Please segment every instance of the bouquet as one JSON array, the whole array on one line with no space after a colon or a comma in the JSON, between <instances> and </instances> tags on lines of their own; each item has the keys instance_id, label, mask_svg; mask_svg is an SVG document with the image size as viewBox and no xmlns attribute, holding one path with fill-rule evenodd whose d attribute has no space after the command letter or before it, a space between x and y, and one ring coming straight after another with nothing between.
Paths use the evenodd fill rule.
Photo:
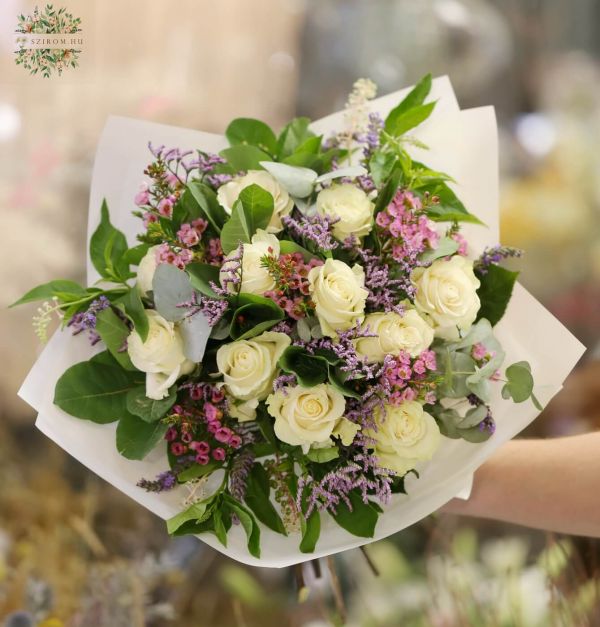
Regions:
<instances>
[{"instance_id":1,"label":"bouquet","mask_svg":"<svg viewBox=\"0 0 600 627\"><path fill-rule=\"evenodd\" d=\"M437 110L428 75L383 115L369 110L376 86L364 79L356 83L343 116L344 124L333 132L317 135L307 118L294 118L278 135L260 120L241 118L230 123L225 133L229 146L217 152L151 144L144 184L130 200L138 225L137 243L130 247L125 234L116 227L105 199L89 243L89 256L99 280L88 288L66 280L51 281L28 292L17 304L43 300L33 325L43 340L52 315L59 314L64 329L89 340L86 358L58 373L51 400L72 422L95 423L95 430L78 438L76 455L94 446L94 436L115 423L109 434L122 458L163 464L158 473L140 477L128 491L166 497L160 508L170 534L210 534L225 548L243 532L248 553L259 560L265 534L271 547L277 534L294 543L296 562L315 552L321 532L337 526L363 543L377 536L378 522L398 499L408 499L432 466L444 473L441 452L461 440L474 448L494 437L497 413L505 403L531 403L539 411L531 365L525 358L510 363L495 329L508 308L518 274L500 264L521 251L498 245L477 250L468 234L485 225L460 199L453 178L415 156L427 147L414 133ZM436 508L430 504L412 514L414 521ZM438 504L458 493L456 481ZM482 456L464 469L472 472ZM334 542L326 552L345 547Z\"/></svg>"}]
</instances>

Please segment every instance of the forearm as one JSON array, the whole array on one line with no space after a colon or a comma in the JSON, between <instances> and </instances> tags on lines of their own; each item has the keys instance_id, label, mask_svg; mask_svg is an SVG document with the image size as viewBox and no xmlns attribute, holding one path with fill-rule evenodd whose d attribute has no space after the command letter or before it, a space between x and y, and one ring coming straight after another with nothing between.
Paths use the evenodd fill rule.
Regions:
<instances>
[{"instance_id":1,"label":"forearm","mask_svg":"<svg viewBox=\"0 0 600 627\"><path fill-rule=\"evenodd\" d=\"M454 499L442 509L447 512L500 520L553 531L590 536L600 536L600 432L571 437L542 440L515 440L504 445L476 472L471 498L466 501Z\"/></svg>"}]
</instances>

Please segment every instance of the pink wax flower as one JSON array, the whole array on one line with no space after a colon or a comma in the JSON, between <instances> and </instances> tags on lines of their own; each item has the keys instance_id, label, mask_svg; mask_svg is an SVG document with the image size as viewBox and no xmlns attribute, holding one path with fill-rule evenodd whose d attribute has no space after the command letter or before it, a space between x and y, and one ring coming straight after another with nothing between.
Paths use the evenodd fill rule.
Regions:
<instances>
[{"instance_id":1,"label":"pink wax flower","mask_svg":"<svg viewBox=\"0 0 600 627\"><path fill-rule=\"evenodd\" d=\"M216 431L214 435L216 440L220 442L227 443L230 439L233 433L229 428L225 427L221 427Z\"/></svg>"},{"instance_id":2,"label":"pink wax flower","mask_svg":"<svg viewBox=\"0 0 600 627\"><path fill-rule=\"evenodd\" d=\"M225 397L225 394L222 388L213 387L211 391L211 399L213 403L218 403L222 401Z\"/></svg>"},{"instance_id":3,"label":"pink wax flower","mask_svg":"<svg viewBox=\"0 0 600 627\"><path fill-rule=\"evenodd\" d=\"M453 233L451 236L452 239L456 241L459 245L457 252L459 255L466 256L468 252L468 243L464 236L459 233Z\"/></svg>"},{"instance_id":4,"label":"pink wax flower","mask_svg":"<svg viewBox=\"0 0 600 627\"><path fill-rule=\"evenodd\" d=\"M169 172L164 175L164 179L167 184L171 187L174 188L179 184L179 180L177 176L174 174Z\"/></svg>"},{"instance_id":5,"label":"pink wax flower","mask_svg":"<svg viewBox=\"0 0 600 627\"><path fill-rule=\"evenodd\" d=\"M209 444L205 441L194 441L190 443L189 448L195 451L199 454L203 454L205 455L209 453L210 449Z\"/></svg>"},{"instance_id":6,"label":"pink wax flower","mask_svg":"<svg viewBox=\"0 0 600 627\"><path fill-rule=\"evenodd\" d=\"M477 343L472 346L472 357L476 360L481 360L485 358L488 353L487 349L482 343Z\"/></svg>"},{"instance_id":7,"label":"pink wax flower","mask_svg":"<svg viewBox=\"0 0 600 627\"><path fill-rule=\"evenodd\" d=\"M208 421L212 422L218 419L218 411L216 407L212 403L206 402L203 407L205 415Z\"/></svg>"},{"instance_id":8,"label":"pink wax flower","mask_svg":"<svg viewBox=\"0 0 600 627\"><path fill-rule=\"evenodd\" d=\"M191 225L199 235L202 235L208 226L208 222L201 218L199 218L193 221L192 221Z\"/></svg>"},{"instance_id":9,"label":"pink wax flower","mask_svg":"<svg viewBox=\"0 0 600 627\"><path fill-rule=\"evenodd\" d=\"M193 435L189 432L183 432L181 435L181 439L183 443L189 444L192 440Z\"/></svg>"},{"instance_id":10,"label":"pink wax flower","mask_svg":"<svg viewBox=\"0 0 600 627\"><path fill-rule=\"evenodd\" d=\"M178 434L176 429L173 427L169 427L164 436L166 441L170 442L174 441L177 437Z\"/></svg>"},{"instance_id":11,"label":"pink wax flower","mask_svg":"<svg viewBox=\"0 0 600 627\"><path fill-rule=\"evenodd\" d=\"M189 392L191 400L200 400L203 396L203 392L201 386L194 386L192 387L191 387Z\"/></svg>"},{"instance_id":12,"label":"pink wax flower","mask_svg":"<svg viewBox=\"0 0 600 627\"><path fill-rule=\"evenodd\" d=\"M403 364L399 365L397 369L397 376L404 380L409 380L411 377L412 373L411 369L408 365Z\"/></svg>"},{"instance_id":13,"label":"pink wax flower","mask_svg":"<svg viewBox=\"0 0 600 627\"><path fill-rule=\"evenodd\" d=\"M381 227L385 227L389 226L391 222L391 218L389 214L385 211L381 211L377 214L376 219L376 221L377 225Z\"/></svg>"},{"instance_id":14,"label":"pink wax flower","mask_svg":"<svg viewBox=\"0 0 600 627\"><path fill-rule=\"evenodd\" d=\"M431 391L426 393L424 398L425 404L433 404L436 402L437 398L436 393Z\"/></svg>"},{"instance_id":15,"label":"pink wax flower","mask_svg":"<svg viewBox=\"0 0 600 627\"><path fill-rule=\"evenodd\" d=\"M148 228L149 225L158 221L158 217L154 214L150 212L146 212L143 216L143 223L145 228Z\"/></svg>"},{"instance_id":16,"label":"pink wax flower","mask_svg":"<svg viewBox=\"0 0 600 627\"><path fill-rule=\"evenodd\" d=\"M213 458L218 461L222 461L226 458L226 453L224 449L220 447L213 449L212 454Z\"/></svg>"},{"instance_id":17,"label":"pink wax flower","mask_svg":"<svg viewBox=\"0 0 600 627\"><path fill-rule=\"evenodd\" d=\"M171 445L171 450L172 454L176 456L180 456L187 452L187 446L180 442L173 442Z\"/></svg>"},{"instance_id":18,"label":"pink wax flower","mask_svg":"<svg viewBox=\"0 0 600 627\"><path fill-rule=\"evenodd\" d=\"M413 365L413 371L417 374L421 375L425 373L426 372L426 368L425 364L422 359L417 359Z\"/></svg>"},{"instance_id":19,"label":"pink wax flower","mask_svg":"<svg viewBox=\"0 0 600 627\"><path fill-rule=\"evenodd\" d=\"M170 198L163 198L159 203L157 209L160 215L164 217L171 218L172 214L173 204Z\"/></svg>"},{"instance_id":20,"label":"pink wax flower","mask_svg":"<svg viewBox=\"0 0 600 627\"><path fill-rule=\"evenodd\" d=\"M417 394L415 390L407 387L400 393L399 398L402 401L414 401L417 396Z\"/></svg>"},{"instance_id":21,"label":"pink wax flower","mask_svg":"<svg viewBox=\"0 0 600 627\"><path fill-rule=\"evenodd\" d=\"M241 446L242 442L242 440L240 436L236 434L233 434L229 440L229 444L232 448L237 449Z\"/></svg>"},{"instance_id":22,"label":"pink wax flower","mask_svg":"<svg viewBox=\"0 0 600 627\"><path fill-rule=\"evenodd\" d=\"M424 362L426 367L430 370L435 370L437 367L436 356L434 351L430 350L427 350L422 352L420 356Z\"/></svg>"},{"instance_id":23,"label":"pink wax flower","mask_svg":"<svg viewBox=\"0 0 600 627\"><path fill-rule=\"evenodd\" d=\"M138 206L143 206L149 204L150 198L147 185L143 183L139 191L136 195L134 199L134 203Z\"/></svg>"},{"instance_id":24,"label":"pink wax flower","mask_svg":"<svg viewBox=\"0 0 600 627\"><path fill-rule=\"evenodd\" d=\"M194 246L198 244L200 240L199 234L191 225L186 223L182 225L177 234L178 239L185 245L190 246Z\"/></svg>"},{"instance_id":25,"label":"pink wax flower","mask_svg":"<svg viewBox=\"0 0 600 627\"><path fill-rule=\"evenodd\" d=\"M195 459L196 463L200 464L201 465L207 465L210 460L209 456L206 454L202 454L200 453L196 455Z\"/></svg>"},{"instance_id":26,"label":"pink wax flower","mask_svg":"<svg viewBox=\"0 0 600 627\"><path fill-rule=\"evenodd\" d=\"M208 423L207 430L212 434L216 434L217 431L221 428L221 424L220 421L216 420Z\"/></svg>"}]
</instances>

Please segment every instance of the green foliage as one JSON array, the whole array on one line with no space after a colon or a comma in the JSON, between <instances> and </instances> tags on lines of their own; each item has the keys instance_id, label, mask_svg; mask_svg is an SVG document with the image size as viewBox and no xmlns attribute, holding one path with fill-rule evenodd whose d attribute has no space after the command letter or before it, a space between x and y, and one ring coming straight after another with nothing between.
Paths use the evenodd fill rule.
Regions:
<instances>
[{"instance_id":1,"label":"green foliage","mask_svg":"<svg viewBox=\"0 0 600 627\"><path fill-rule=\"evenodd\" d=\"M306 145L306 142L315 136L308 128L311 121L308 117L300 117L294 119L285 126L278 137L277 150L278 159L282 160L298 150L302 145Z\"/></svg>"},{"instance_id":2,"label":"green foliage","mask_svg":"<svg viewBox=\"0 0 600 627\"><path fill-rule=\"evenodd\" d=\"M420 261L427 263L429 263L439 258L452 255L458 250L458 243L454 240L448 237L441 238L436 249L428 249L419 256Z\"/></svg>"},{"instance_id":3,"label":"green foliage","mask_svg":"<svg viewBox=\"0 0 600 627\"><path fill-rule=\"evenodd\" d=\"M311 448L306 455L309 460L316 463L326 463L335 459L339 458L339 450L335 445L330 447L322 448Z\"/></svg>"},{"instance_id":4,"label":"green foliage","mask_svg":"<svg viewBox=\"0 0 600 627\"><path fill-rule=\"evenodd\" d=\"M206 219L213 230L219 234L228 217L228 215L218 202L215 192L202 182L195 180L188 184L180 202L187 211L189 220L201 218Z\"/></svg>"},{"instance_id":5,"label":"green foliage","mask_svg":"<svg viewBox=\"0 0 600 627\"><path fill-rule=\"evenodd\" d=\"M289 346L285 350L279 360L278 364L282 371L286 373L295 375L299 384L304 387L313 387L326 381L328 377L329 365L327 359L323 356L309 353L306 349L300 346Z\"/></svg>"},{"instance_id":6,"label":"green foliage","mask_svg":"<svg viewBox=\"0 0 600 627\"><path fill-rule=\"evenodd\" d=\"M342 501L337 505L336 513L332 515L337 524L352 534L361 537L373 538L373 537L379 514L377 510L371 502L364 503L360 495L356 490L349 493L349 499L352 509L350 510L346 504Z\"/></svg>"},{"instance_id":7,"label":"green foliage","mask_svg":"<svg viewBox=\"0 0 600 627\"><path fill-rule=\"evenodd\" d=\"M533 394L534 381L532 376L530 364L526 361L521 361L513 364L507 368L505 374L507 381L502 389L502 396L505 400L511 398L516 403L524 402L531 397L536 407L540 410L543 409Z\"/></svg>"},{"instance_id":8,"label":"green foliage","mask_svg":"<svg viewBox=\"0 0 600 627\"><path fill-rule=\"evenodd\" d=\"M120 283L131 277L128 264L125 257L128 247L125 235L111 224L106 200L104 200L101 207L101 221L90 240L90 257L95 268L101 277L109 281Z\"/></svg>"},{"instance_id":9,"label":"green foliage","mask_svg":"<svg viewBox=\"0 0 600 627\"><path fill-rule=\"evenodd\" d=\"M317 543L320 536L321 527L320 514L316 507L307 518L301 516L301 525L302 537L299 548L302 553L310 553L314 552Z\"/></svg>"},{"instance_id":10,"label":"green foliage","mask_svg":"<svg viewBox=\"0 0 600 627\"><path fill-rule=\"evenodd\" d=\"M123 350L126 345L127 338L129 334L129 328L115 313L110 307L99 312L96 317L96 330L112 355L119 364L126 370L135 370L133 365L126 350Z\"/></svg>"},{"instance_id":11,"label":"green foliage","mask_svg":"<svg viewBox=\"0 0 600 627\"><path fill-rule=\"evenodd\" d=\"M156 269L153 279L153 292L156 309L161 316L170 321L179 321L183 319L186 313L186 309L177 305L188 302L192 299L194 291L190 282L190 278L186 272L170 264L159 264Z\"/></svg>"},{"instance_id":12,"label":"green foliage","mask_svg":"<svg viewBox=\"0 0 600 627\"><path fill-rule=\"evenodd\" d=\"M260 161L271 161L271 155L264 151L252 145L243 145L239 144L221 151L220 154L236 172L252 170L258 170L262 169Z\"/></svg>"},{"instance_id":13,"label":"green foliage","mask_svg":"<svg viewBox=\"0 0 600 627\"><path fill-rule=\"evenodd\" d=\"M173 385L169 390L168 396L160 400L155 400L151 399L146 396L146 386L141 386L134 388L127 393L126 400L127 409L129 413L136 416L149 423L157 422L167 414L176 401L177 397L177 386Z\"/></svg>"},{"instance_id":14,"label":"green foliage","mask_svg":"<svg viewBox=\"0 0 600 627\"><path fill-rule=\"evenodd\" d=\"M279 515L270 500L270 486L268 474L261 463L254 463L248 477L245 501L258 520L274 531L283 535L287 535L286 529Z\"/></svg>"},{"instance_id":15,"label":"green foliage","mask_svg":"<svg viewBox=\"0 0 600 627\"><path fill-rule=\"evenodd\" d=\"M377 150L372 155L369 162L369 170L372 178L377 188L380 188L390 176L397 162L398 158L394 153L381 150Z\"/></svg>"},{"instance_id":16,"label":"green foliage","mask_svg":"<svg viewBox=\"0 0 600 627\"><path fill-rule=\"evenodd\" d=\"M82 298L87 294L86 290L74 281L66 280L54 280L38 286L29 291L18 300L9 306L13 307L27 303L42 300L49 300L56 297L60 294L67 294L75 298Z\"/></svg>"},{"instance_id":17,"label":"green foliage","mask_svg":"<svg viewBox=\"0 0 600 627\"><path fill-rule=\"evenodd\" d=\"M230 336L235 340L249 339L267 330L283 319L285 315L283 310L271 299L252 294L244 293L240 293L237 298L237 308L235 309L230 327Z\"/></svg>"},{"instance_id":18,"label":"green foliage","mask_svg":"<svg viewBox=\"0 0 600 627\"><path fill-rule=\"evenodd\" d=\"M215 293L210 284L213 281L216 285L220 285L219 276L220 267L203 263L195 262L187 265L186 268L192 287L201 293L211 298L221 299L222 297Z\"/></svg>"},{"instance_id":19,"label":"green foliage","mask_svg":"<svg viewBox=\"0 0 600 627\"><path fill-rule=\"evenodd\" d=\"M477 292L481 302L481 307L478 313L478 319L487 318L494 327L503 316L505 312L512 295L513 289L518 276L519 272L508 270L500 266L492 264L487 269L486 274L478 273L478 277L481 284Z\"/></svg>"},{"instance_id":20,"label":"green foliage","mask_svg":"<svg viewBox=\"0 0 600 627\"><path fill-rule=\"evenodd\" d=\"M121 307L133 324L136 331L144 343L146 341L149 329L148 317L137 288L135 286L116 302L115 305Z\"/></svg>"},{"instance_id":21,"label":"green foliage","mask_svg":"<svg viewBox=\"0 0 600 627\"><path fill-rule=\"evenodd\" d=\"M486 416L488 409L484 404L479 406L469 409L463 418L459 413L452 409L447 409L443 410L440 408L433 410L442 434L447 437L454 439L463 439L472 443L479 443L487 440L491 435L491 431L487 429L480 429L478 426Z\"/></svg>"},{"instance_id":22,"label":"green foliage","mask_svg":"<svg viewBox=\"0 0 600 627\"><path fill-rule=\"evenodd\" d=\"M234 498L227 494L223 494L223 509L230 514L235 514L238 518L247 536L247 544L250 554L257 558L260 558L260 529L258 524L252 513Z\"/></svg>"},{"instance_id":23,"label":"green foliage","mask_svg":"<svg viewBox=\"0 0 600 627\"><path fill-rule=\"evenodd\" d=\"M56 384L54 402L59 407L74 417L90 420L99 423L106 423L115 421L128 414L126 397L129 391L140 385L144 384L144 375L138 372L126 371L106 352L102 358L97 358L76 364L65 371Z\"/></svg>"},{"instance_id":24,"label":"green foliage","mask_svg":"<svg viewBox=\"0 0 600 627\"><path fill-rule=\"evenodd\" d=\"M116 435L116 443L118 452L128 459L137 460L141 460L162 440L167 429L168 425L161 422L150 423L137 416L126 413L122 415L117 426Z\"/></svg>"},{"instance_id":25,"label":"green foliage","mask_svg":"<svg viewBox=\"0 0 600 627\"><path fill-rule=\"evenodd\" d=\"M390 111L385 121L384 128L386 132L392 135L398 135L403 134L397 130L402 129L406 124L407 116L410 112L423 106L424 101L430 92L432 84L432 78L431 74L426 74L421 80L397 106Z\"/></svg>"},{"instance_id":26,"label":"green foliage","mask_svg":"<svg viewBox=\"0 0 600 627\"><path fill-rule=\"evenodd\" d=\"M271 194L258 185L254 184L243 189L233 208L231 217L225 224L221 233L221 243L223 251L227 254L236 249L240 242L248 244L258 229L265 229L269 223L274 209L273 198Z\"/></svg>"},{"instance_id":27,"label":"green foliage","mask_svg":"<svg viewBox=\"0 0 600 627\"><path fill-rule=\"evenodd\" d=\"M428 217L435 221L465 222L483 225L483 223L474 215L470 213L445 181L434 179L434 180L417 188L416 191L423 196L428 192L431 197L438 197L439 203L432 203L427 206L426 212Z\"/></svg>"},{"instance_id":28,"label":"green foliage","mask_svg":"<svg viewBox=\"0 0 600 627\"><path fill-rule=\"evenodd\" d=\"M277 150L277 139L274 133L269 126L262 121L250 118L237 118L230 123L225 132L225 134L231 146L240 145L249 145L254 146L265 152L274 155Z\"/></svg>"}]
</instances>

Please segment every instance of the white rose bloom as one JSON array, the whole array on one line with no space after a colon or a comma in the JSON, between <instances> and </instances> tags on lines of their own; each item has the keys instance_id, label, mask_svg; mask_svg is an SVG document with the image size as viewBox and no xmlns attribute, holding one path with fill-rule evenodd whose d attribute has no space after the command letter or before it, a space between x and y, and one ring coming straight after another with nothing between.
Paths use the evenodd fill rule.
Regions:
<instances>
[{"instance_id":1,"label":"white rose bloom","mask_svg":"<svg viewBox=\"0 0 600 627\"><path fill-rule=\"evenodd\" d=\"M275 288L275 281L266 268L262 266L261 259L266 255L272 255L278 258L280 253L280 244L276 236L259 228L249 243L243 244L242 268L242 276L241 283L237 286L227 283L231 292L239 286L239 291L258 295L262 295L266 292ZM228 273L221 271L220 276L221 283L223 284L223 278ZM228 259L226 257L222 266L226 268Z\"/></svg>"},{"instance_id":2,"label":"white rose bloom","mask_svg":"<svg viewBox=\"0 0 600 627\"><path fill-rule=\"evenodd\" d=\"M329 258L323 265L312 268L308 275L310 293L316 306L316 313L323 333L330 337L335 337L338 330L345 330L351 328L354 324L363 320L366 299L368 292L364 287L364 271L360 265L355 265L351 268L342 261Z\"/></svg>"},{"instance_id":3,"label":"white rose bloom","mask_svg":"<svg viewBox=\"0 0 600 627\"><path fill-rule=\"evenodd\" d=\"M322 383L311 388L306 388L301 386L281 388L269 396L266 401L269 414L275 418L274 429L278 439L288 444L301 446L305 453L309 451L311 445L331 442L331 437L336 427L342 418L345 410L345 400L343 395L331 385Z\"/></svg>"},{"instance_id":4,"label":"white rose bloom","mask_svg":"<svg viewBox=\"0 0 600 627\"><path fill-rule=\"evenodd\" d=\"M381 467L386 468L403 475L416 466L419 461L430 460L441 443L441 436L439 428L434 418L423 410L422 405L415 401L405 401L400 405L386 405L383 413L380 407L375 409L374 416L377 429L367 434L375 440L374 452Z\"/></svg>"},{"instance_id":5,"label":"white rose bloom","mask_svg":"<svg viewBox=\"0 0 600 627\"><path fill-rule=\"evenodd\" d=\"M338 222L333 225L332 229L335 236L338 240L343 241L350 236L362 237L368 234L372 228L374 205L363 190L352 184L346 183L332 186L319 192L316 202L316 209L318 214L339 218Z\"/></svg>"},{"instance_id":6,"label":"white rose bloom","mask_svg":"<svg viewBox=\"0 0 600 627\"><path fill-rule=\"evenodd\" d=\"M435 335L447 339L457 339L459 335L457 328L463 333L469 330L476 317L480 307L480 301L476 292L480 284L473 271L473 261L457 254L449 260L439 259L427 268L415 268L411 275L411 279L416 288L415 305L422 313L429 315L434 324Z\"/></svg>"},{"instance_id":7,"label":"white rose bloom","mask_svg":"<svg viewBox=\"0 0 600 627\"><path fill-rule=\"evenodd\" d=\"M249 170L245 175L238 177L223 185L218 189L217 196L218 201L228 214L231 214L234 205L238 198L241 191L252 184L256 184L269 192L273 196L274 204L274 210L267 231L271 233L277 233L282 230L283 226L281 218L290 213L293 207L293 201L287 192L269 172L262 170Z\"/></svg>"},{"instance_id":8,"label":"white rose bloom","mask_svg":"<svg viewBox=\"0 0 600 627\"><path fill-rule=\"evenodd\" d=\"M236 399L244 401L257 401L265 399L272 390L272 386L277 370L277 362L285 349L291 342L290 337L283 333L267 331L251 339L234 341L223 345L218 349L216 358L218 370L224 377L224 383L228 393Z\"/></svg>"},{"instance_id":9,"label":"white rose bloom","mask_svg":"<svg viewBox=\"0 0 600 627\"><path fill-rule=\"evenodd\" d=\"M155 271L157 266L156 255L159 246L155 246L150 248L149 248L146 254L139 263L137 274L137 289L141 296L145 296L148 292L152 290L152 283Z\"/></svg>"},{"instance_id":10,"label":"white rose bloom","mask_svg":"<svg viewBox=\"0 0 600 627\"><path fill-rule=\"evenodd\" d=\"M383 362L386 355L390 354L396 356L402 351L409 353L412 357L416 357L430 346L433 340L434 332L431 326L413 309L409 309L402 315L394 312L384 313L375 313L367 315L363 323L363 328L368 327L369 333L375 333L376 337L366 337L358 339L356 343L357 352L372 362Z\"/></svg>"},{"instance_id":11,"label":"white rose bloom","mask_svg":"<svg viewBox=\"0 0 600 627\"><path fill-rule=\"evenodd\" d=\"M190 373L196 365L185 357L183 349L183 341L179 331L175 324L165 319L153 310L146 310L149 324L148 335L144 343L135 329L129 336L127 343L128 353L132 363L138 369L146 373L146 396L154 400L159 400L168 396L168 388L182 375Z\"/></svg>"}]
</instances>

